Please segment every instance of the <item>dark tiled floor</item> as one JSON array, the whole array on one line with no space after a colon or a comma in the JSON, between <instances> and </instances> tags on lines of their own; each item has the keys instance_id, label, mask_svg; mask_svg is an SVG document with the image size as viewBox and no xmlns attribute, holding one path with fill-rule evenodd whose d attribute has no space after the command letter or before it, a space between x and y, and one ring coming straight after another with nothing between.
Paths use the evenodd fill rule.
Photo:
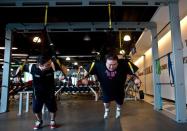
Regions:
<instances>
[{"instance_id":1,"label":"dark tiled floor","mask_svg":"<svg viewBox=\"0 0 187 131\"><path fill-rule=\"evenodd\" d=\"M145 102L137 101L126 101L123 108L122 116L120 120L114 118L114 103L112 103L112 108L109 120L103 120L103 106L101 101L96 102L93 100L71 100L64 100L58 103L58 108L57 119L58 128L54 130L69 131L187 131L187 124L180 124L165 116L161 113L154 111L152 105ZM7 113L0 114L0 131L28 131L32 130L33 123L34 117L31 110L27 113L23 113L22 116L17 116L18 110L19 109L15 108ZM45 131L51 130L47 127L49 116L47 112L43 117L44 121L44 127L40 130Z\"/></svg>"}]
</instances>

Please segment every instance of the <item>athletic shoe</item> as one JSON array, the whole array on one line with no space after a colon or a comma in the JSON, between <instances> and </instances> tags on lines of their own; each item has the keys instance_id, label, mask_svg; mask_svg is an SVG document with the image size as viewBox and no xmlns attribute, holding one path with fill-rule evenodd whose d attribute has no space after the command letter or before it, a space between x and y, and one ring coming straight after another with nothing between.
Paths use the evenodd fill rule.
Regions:
<instances>
[{"instance_id":1,"label":"athletic shoe","mask_svg":"<svg viewBox=\"0 0 187 131\"><path fill-rule=\"evenodd\" d=\"M104 118L105 119L107 119L109 116L109 109L105 109Z\"/></svg>"},{"instance_id":2,"label":"athletic shoe","mask_svg":"<svg viewBox=\"0 0 187 131\"><path fill-rule=\"evenodd\" d=\"M56 124L54 120L51 120L50 124L50 128L53 129L57 128L56 127Z\"/></svg>"},{"instance_id":3,"label":"athletic shoe","mask_svg":"<svg viewBox=\"0 0 187 131\"><path fill-rule=\"evenodd\" d=\"M121 110L120 109L116 109L116 119L120 117L121 113Z\"/></svg>"},{"instance_id":4,"label":"athletic shoe","mask_svg":"<svg viewBox=\"0 0 187 131\"><path fill-rule=\"evenodd\" d=\"M33 128L35 130L37 130L41 128L43 123L42 119L41 121L36 120L38 121L35 122L35 124Z\"/></svg>"}]
</instances>

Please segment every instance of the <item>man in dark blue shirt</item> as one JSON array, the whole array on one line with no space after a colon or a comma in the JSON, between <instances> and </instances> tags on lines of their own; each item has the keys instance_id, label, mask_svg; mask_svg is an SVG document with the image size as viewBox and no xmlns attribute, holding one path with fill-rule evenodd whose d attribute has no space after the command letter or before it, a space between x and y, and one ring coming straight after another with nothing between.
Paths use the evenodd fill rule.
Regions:
<instances>
[{"instance_id":1,"label":"man in dark blue shirt","mask_svg":"<svg viewBox=\"0 0 187 131\"><path fill-rule=\"evenodd\" d=\"M22 72L28 72L33 75L32 76L33 82L32 81L33 93L33 111L37 119L33 128L33 129L37 130L37 129L41 128L41 127L43 123L42 118L42 113L41 113L44 103L50 113L51 119L50 124L50 128L52 129L56 127L55 120L55 115L57 110L57 106L55 96L54 74L54 72L56 67L50 56L46 54L47 55L42 55L38 57L37 62L37 64L26 64L22 67ZM21 68L18 68L17 73L21 70Z\"/></svg>"},{"instance_id":2,"label":"man in dark blue shirt","mask_svg":"<svg viewBox=\"0 0 187 131\"><path fill-rule=\"evenodd\" d=\"M93 63L92 64L88 69L86 69L88 74L94 74L96 75L101 86L103 97L103 101L105 109L104 118L108 118L109 114L109 106L111 101L115 100L117 105L116 112L116 118L118 118L120 117L120 113L121 107L123 103L124 99L124 84L126 80L127 74L137 76L133 73L138 70L138 68L128 60L124 59L118 59L118 57L116 54L110 53L106 55L105 62L101 61L97 61ZM88 80L87 79L83 79L82 82L84 84L88 84Z\"/></svg>"}]
</instances>

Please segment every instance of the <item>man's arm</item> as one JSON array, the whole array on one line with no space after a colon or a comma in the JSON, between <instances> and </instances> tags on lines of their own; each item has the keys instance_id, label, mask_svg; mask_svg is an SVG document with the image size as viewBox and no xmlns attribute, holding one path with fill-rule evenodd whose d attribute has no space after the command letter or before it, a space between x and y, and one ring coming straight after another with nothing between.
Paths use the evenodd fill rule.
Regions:
<instances>
[{"instance_id":1,"label":"man's arm","mask_svg":"<svg viewBox=\"0 0 187 131\"><path fill-rule=\"evenodd\" d=\"M141 81L137 75L136 74L136 73L138 69L138 67L130 61L126 62L128 63L128 66L130 70L129 73L130 76L133 80L137 87L140 87L141 85Z\"/></svg>"},{"instance_id":2,"label":"man's arm","mask_svg":"<svg viewBox=\"0 0 187 131\"><path fill-rule=\"evenodd\" d=\"M20 78L23 72L30 72L29 69L30 66L30 71L32 66L33 65L25 64L24 65L20 65L16 70L16 72L14 76L12 77L15 78L16 82L20 82L21 78Z\"/></svg>"},{"instance_id":3,"label":"man's arm","mask_svg":"<svg viewBox=\"0 0 187 131\"><path fill-rule=\"evenodd\" d=\"M27 67L29 67L28 63L27 66L25 63L24 65L20 65L16 70L16 72L14 76L15 77L19 76L25 71L27 71ZM29 71L28 70L28 72L29 72Z\"/></svg>"},{"instance_id":4,"label":"man's arm","mask_svg":"<svg viewBox=\"0 0 187 131\"><path fill-rule=\"evenodd\" d=\"M95 62L91 62L93 63L87 67L89 68L84 69L84 77L85 78L81 79L81 84L88 85L89 82L88 77L91 73L92 72L93 72L95 64Z\"/></svg>"},{"instance_id":5,"label":"man's arm","mask_svg":"<svg viewBox=\"0 0 187 131\"><path fill-rule=\"evenodd\" d=\"M57 70L63 71L62 72L66 78L68 72L67 69L67 67L61 63L60 62L58 59L54 58L53 57L51 66L55 72ZM58 66L58 67L57 68L57 66Z\"/></svg>"},{"instance_id":6,"label":"man's arm","mask_svg":"<svg viewBox=\"0 0 187 131\"><path fill-rule=\"evenodd\" d=\"M84 69L84 77L85 78L81 79L81 83L84 85L88 85L88 80L87 76L90 74Z\"/></svg>"}]
</instances>

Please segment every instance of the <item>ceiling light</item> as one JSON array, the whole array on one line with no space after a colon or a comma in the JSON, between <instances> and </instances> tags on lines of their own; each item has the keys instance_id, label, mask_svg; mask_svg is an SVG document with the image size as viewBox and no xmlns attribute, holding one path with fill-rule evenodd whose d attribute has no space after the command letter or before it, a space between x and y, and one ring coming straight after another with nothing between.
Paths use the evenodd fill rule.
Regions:
<instances>
[{"instance_id":1,"label":"ceiling light","mask_svg":"<svg viewBox=\"0 0 187 131\"><path fill-rule=\"evenodd\" d=\"M125 53L126 52L122 49L121 51L120 49L120 54L124 55Z\"/></svg>"},{"instance_id":2,"label":"ceiling light","mask_svg":"<svg viewBox=\"0 0 187 131\"><path fill-rule=\"evenodd\" d=\"M95 54L99 55L100 53L101 52L97 52L97 51L93 49L91 53L94 54Z\"/></svg>"},{"instance_id":3,"label":"ceiling light","mask_svg":"<svg viewBox=\"0 0 187 131\"><path fill-rule=\"evenodd\" d=\"M70 57L66 57L66 61L70 61Z\"/></svg>"},{"instance_id":4,"label":"ceiling light","mask_svg":"<svg viewBox=\"0 0 187 131\"><path fill-rule=\"evenodd\" d=\"M36 43L41 43L41 38L37 36L33 38L33 42Z\"/></svg>"},{"instance_id":5,"label":"ceiling light","mask_svg":"<svg viewBox=\"0 0 187 131\"><path fill-rule=\"evenodd\" d=\"M83 40L86 41L90 41L91 39L89 35L85 35Z\"/></svg>"},{"instance_id":6,"label":"ceiling light","mask_svg":"<svg viewBox=\"0 0 187 131\"><path fill-rule=\"evenodd\" d=\"M78 65L78 63L76 62L74 62L74 65Z\"/></svg>"},{"instance_id":7,"label":"ceiling light","mask_svg":"<svg viewBox=\"0 0 187 131\"><path fill-rule=\"evenodd\" d=\"M125 35L123 39L125 41L130 41L131 39L132 38L128 35Z\"/></svg>"}]
</instances>

